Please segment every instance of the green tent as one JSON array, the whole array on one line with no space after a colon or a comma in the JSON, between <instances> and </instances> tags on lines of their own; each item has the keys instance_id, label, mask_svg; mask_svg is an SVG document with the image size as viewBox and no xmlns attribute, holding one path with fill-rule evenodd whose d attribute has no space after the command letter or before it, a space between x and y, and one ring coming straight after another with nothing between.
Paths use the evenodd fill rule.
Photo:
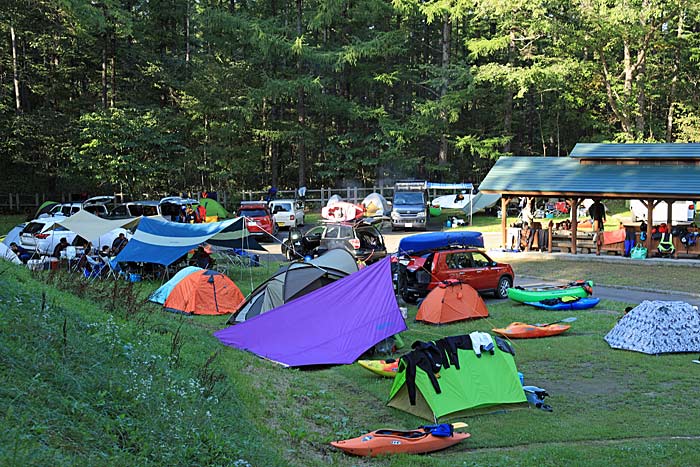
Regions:
<instances>
[{"instance_id":1,"label":"green tent","mask_svg":"<svg viewBox=\"0 0 700 467\"><path fill-rule=\"evenodd\" d=\"M416 391L415 404L411 404L408 387L407 371L412 358L420 357L419 352L425 352L420 347L401 358L398 371L391 390L388 405L428 420L435 421L441 418L452 418L523 406L527 406L527 400L519 378L513 355L500 347L509 348L509 344L504 345L494 345L494 354L483 350L479 358L471 348L471 341L468 336L453 336L436 341L438 347L449 348L450 344L440 346L440 341L466 342L467 346L458 344L457 353L459 369L443 354L444 360L436 380L441 392L437 393L429 376L420 366L416 366L415 385ZM494 342L506 342L498 338L494 338ZM431 358L435 360L434 353Z\"/></svg>"},{"instance_id":2,"label":"green tent","mask_svg":"<svg viewBox=\"0 0 700 467\"><path fill-rule=\"evenodd\" d=\"M53 201L46 201L40 205L35 214L35 219L36 217L37 219L40 214L48 212L51 208L60 203Z\"/></svg>"},{"instance_id":3,"label":"green tent","mask_svg":"<svg viewBox=\"0 0 700 467\"><path fill-rule=\"evenodd\" d=\"M220 203L213 199L207 198L203 198L199 200L199 204L205 207L206 211L206 214L208 217L215 216L219 217L221 219L229 217L229 214L226 210Z\"/></svg>"}]
</instances>

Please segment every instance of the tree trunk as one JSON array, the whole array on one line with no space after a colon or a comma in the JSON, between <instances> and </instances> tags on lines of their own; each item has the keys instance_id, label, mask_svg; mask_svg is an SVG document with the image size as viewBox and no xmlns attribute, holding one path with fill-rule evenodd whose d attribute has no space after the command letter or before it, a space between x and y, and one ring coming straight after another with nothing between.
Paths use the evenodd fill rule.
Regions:
<instances>
[{"instance_id":1,"label":"tree trunk","mask_svg":"<svg viewBox=\"0 0 700 467\"><path fill-rule=\"evenodd\" d=\"M107 41L106 34L103 34L102 60L101 69L102 105L104 109L108 109L107 92Z\"/></svg>"},{"instance_id":2,"label":"tree trunk","mask_svg":"<svg viewBox=\"0 0 700 467\"><path fill-rule=\"evenodd\" d=\"M504 114L504 136L508 138L503 149L506 153L510 152L512 148L512 125L513 103L513 93L507 83L505 89ZM511 64L514 59L515 53L515 33L511 31L508 54L508 63Z\"/></svg>"},{"instance_id":3,"label":"tree trunk","mask_svg":"<svg viewBox=\"0 0 700 467\"><path fill-rule=\"evenodd\" d=\"M442 82L440 90L441 107L446 104L442 101L449 89L449 68L451 56L451 42L452 24L451 19L448 13L443 13L443 23L441 43L442 49L442 59L441 63L442 73ZM439 165L447 165L447 160L448 142L447 135L448 119L446 110L443 108L440 113L442 132L440 139L438 159Z\"/></svg>"},{"instance_id":4,"label":"tree trunk","mask_svg":"<svg viewBox=\"0 0 700 467\"><path fill-rule=\"evenodd\" d=\"M643 61L639 66L639 70L636 76L637 90L637 113L635 118L636 134L636 138L643 138L645 131L645 116L646 106L645 83L645 64Z\"/></svg>"},{"instance_id":5,"label":"tree trunk","mask_svg":"<svg viewBox=\"0 0 700 467\"><path fill-rule=\"evenodd\" d=\"M110 79L111 83L110 104L110 108L114 108L117 97L116 76L116 35L115 31L112 31L111 36L111 52L110 69L111 75Z\"/></svg>"},{"instance_id":6,"label":"tree trunk","mask_svg":"<svg viewBox=\"0 0 700 467\"><path fill-rule=\"evenodd\" d=\"M189 4L188 0L186 4L185 27L185 40L186 44L185 51L185 57L186 67L189 68L190 60L190 21Z\"/></svg>"},{"instance_id":7,"label":"tree trunk","mask_svg":"<svg viewBox=\"0 0 700 467\"><path fill-rule=\"evenodd\" d=\"M14 28L11 24L10 26L12 54L13 78L15 99L16 113L20 114L22 111L20 96L20 91L18 71L17 64L17 55L16 38Z\"/></svg>"},{"instance_id":8,"label":"tree trunk","mask_svg":"<svg viewBox=\"0 0 700 467\"><path fill-rule=\"evenodd\" d=\"M676 36L677 43L675 49L674 58L673 75L670 86L669 95L669 107L666 122L666 142L672 142L673 136L673 126L675 107L676 92L679 73L680 71L680 60L681 42L683 30L683 25L685 12L680 10L678 18L678 24Z\"/></svg>"},{"instance_id":9,"label":"tree trunk","mask_svg":"<svg viewBox=\"0 0 700 467\"><path fill-rule=\"evenodd\" d=\"M298 182L300 187L306 185L306 175L305 171L306 157L306 152L304 132L305 124L305 95L303 85L300 84L297 91L298 99L297 104L298 122L300 134L298 142ZM303 10L302 0L296 0L297 12L297 37L301 39L302 33L302 14ZM300 54L297 60L297 65L298 77L302 78L302 59Z\"/></svg>"}]
</instances>

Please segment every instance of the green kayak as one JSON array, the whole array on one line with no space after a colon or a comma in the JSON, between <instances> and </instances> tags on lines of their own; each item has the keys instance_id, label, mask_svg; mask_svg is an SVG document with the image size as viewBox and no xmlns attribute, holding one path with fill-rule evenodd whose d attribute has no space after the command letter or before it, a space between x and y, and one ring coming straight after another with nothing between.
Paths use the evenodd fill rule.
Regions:
<instances>
[{"instance_id":1,"label":"green kayak","mask_svg":"<svg viewBox=\"0 0 700 467\"><path fill-rule=\"evenodd\" d=\"M507 293L509 298L515 301L523 303L526 302L538 302L542 300L565 297L586 297L592 294L593 281L576 281L567 285L557 286L543 286L510 288Z\"/></svg>"}]
</instances>

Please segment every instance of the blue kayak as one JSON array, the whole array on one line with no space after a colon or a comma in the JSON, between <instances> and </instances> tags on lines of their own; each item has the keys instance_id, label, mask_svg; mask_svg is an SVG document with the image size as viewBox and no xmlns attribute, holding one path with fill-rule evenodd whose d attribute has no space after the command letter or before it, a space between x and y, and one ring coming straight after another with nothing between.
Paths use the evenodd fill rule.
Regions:
<instances>
[{"instance_id":1,"label":"blue kayak","mask_svg":"<svg viewBox=\"0 0 700 467\"><path fill-rule=\"evenodd\" d=\"M565 310L582 310L591 308L599 304L600 298L594 297L585 297L574 301L568 302L559 301L558 303L551 304L540 302L525 302L526 305L534 306L535 307L552 311Z\"/></svg>"}]
</instances>

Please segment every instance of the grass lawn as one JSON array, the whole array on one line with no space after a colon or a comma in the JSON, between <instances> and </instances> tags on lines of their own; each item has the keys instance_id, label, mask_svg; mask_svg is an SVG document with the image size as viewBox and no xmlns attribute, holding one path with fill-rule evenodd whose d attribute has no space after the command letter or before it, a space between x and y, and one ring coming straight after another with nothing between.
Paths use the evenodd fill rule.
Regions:
<instances>
[{"instance_id":1,"label":"grass lawn","mask_svg":"<svg viewBox=\"0 0 700 467\"><path fill-rule=\"evenodd\" d=\"M4 236L13 228L17 225L26 221L26 215L9 215L7 216L0 216L0 236Z\"/></svg>"},{"instance_id":2,"label":"grass lawn","mask_svg":"<svg viewBox=\"0 0 700 467\"><path fill-rule=\"evenodd\" d=\"M1 364L0 411L4 428L0 433L0 465L155 465L318 466L591 465L700 465L700 427L694 414L700 413L697 384L700 366L690 362L697 354L651 356L610 349L602 337L612 328L627 304L604 301L593 311L545 312L503 301L489 307L490 318L441 326L431 326L413 323L416 307L410 307L406 343L504 326L513 321L548 322L570 316L578 317L571 331L559 337L515 342L516 362L527 383L547 388L554 413L528 409L466 418L472 438L441 453L368 460L347 456L328 446L329 441L357 436L378 427L413 428L426 422L385 405L392 383L353 365L310 371L284 368L250 354L220 345L210 332L225 326L226 317L189 317L165 312L142 299L160 284L143 282L135 285L107 281L88 284L67 276L31 275L24 269L4 264L0 266L0 336ZM516 273L570 278L573 263L561 261L531 262L516 262ZM277 266L269 263L265 268L230 269L230 274L246 294ZM662 274L644 268L627 274L633 285L659 284ZM606 263L594 280L602 282L624 271L603 273ZM692 286L692 276L678 276L680 290Z\"/></svg>"},{"instance_id":3,"label":"grass lawn","mask_svg":"<svg viewBox=\"0 0 700 467\"><path fill-rule=\"evenodd\" d=\"M638 264L625 264L603 263L581 260L561 260L551 256L543 255L539 258L525 258L512 254L499 259L509 263L513 266L517 275L541 278L547 280L559 280L592 279L594 283L604 285L640 287L647 289L670 290L693 293L700 293L700 284L695 280L700 274L700 268L679 265L652 265L642 262Z\"/></svg>"}]
</instances>

